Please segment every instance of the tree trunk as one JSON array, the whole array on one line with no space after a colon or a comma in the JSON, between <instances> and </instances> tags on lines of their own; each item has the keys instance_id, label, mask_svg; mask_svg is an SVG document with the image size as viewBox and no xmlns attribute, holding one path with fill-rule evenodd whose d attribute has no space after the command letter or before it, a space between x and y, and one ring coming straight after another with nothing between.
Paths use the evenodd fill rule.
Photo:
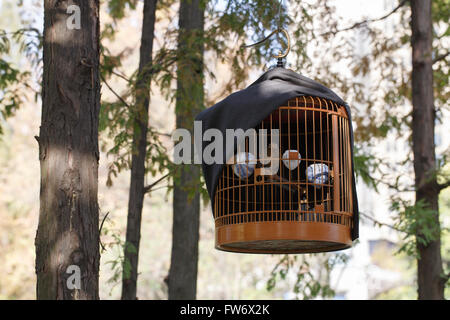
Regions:
<instances>
[{"instance_id":1,"label":"tree trunk","mask_svg":"<svg viewBox=\"0 0 450 320\"><path fill-rule=\"evenodd\" d=\"M168 281L169 299L196 299L198 256L200 197L197 190L200 180L200 170L198 166L192 165L182 165L177 172L174 182L173 209L173 236L171 262ZM196 114L202 110L204 94L203 83L203 44L204 8L201 0L182 0L180 4L179 21L179 42L177 66L177 85L176 122L177 128L185 128L193 132L193 125Z\"/></svg>"},{"instance_id":2,"label":"tree trunk","mask_svg":"<svg viewBox=\"0 0 450 320\"><path fill-rule=\"evenodd\" d=\"M435 174L436 165L434 135L435 125L435 114L433 92L432 47L432 27L431 0L411 0L412 16L412 62L413 66L412 75L412 98L413 106L412 135L416 192L416 201L424 200L428 207L438 213L438 200L439 190ZM442 268L440 235L437 235L437 239L425 245L417 242L417 248L420 255L418 262L418 299L444 299L444 283L442 277ZM437 213L434 217L434 223L439 224L439 216Z\"/></svg>"},{"instance_id":3,"label":"tree trunk","mask_svg":"<svg viewBox=\"0 0 450 320\"><path fill-rule=\"evenodd\" d=\"M124 251L124 259L122 289L122 299L127 300L135 300L137 287L138 265L141 227L141 222L143 203L145 194L144 187L146 168L145 164L146 160L148 116L150 97L151 70L156 8L157 0L145 0L143 12L143 24L142 29L140 53L139 74L136 86L136 108L131 112L134 119L133 138L133 151L132 158L128 210L126 240Z\"/></svg>"},{"instance_id":4,"label":"tree trunk","mask_svg":"<svg viewBox=\"0 0 450 320\"><path fill-rule=\"evenodd\" d=\"M39 142L39 155L41 170L40 207L39 223L35 242L36 252L37 299L98 299L99 251L99 212L97 199L99 154L98 147L98 119L100 103L99 62L99 0L70 1L44 0L44 23L42 113ZM71 4L78 6L81 20L79 30L67 21L73 15L67 13L67 7Z\"/></svg>"}]
</instances>

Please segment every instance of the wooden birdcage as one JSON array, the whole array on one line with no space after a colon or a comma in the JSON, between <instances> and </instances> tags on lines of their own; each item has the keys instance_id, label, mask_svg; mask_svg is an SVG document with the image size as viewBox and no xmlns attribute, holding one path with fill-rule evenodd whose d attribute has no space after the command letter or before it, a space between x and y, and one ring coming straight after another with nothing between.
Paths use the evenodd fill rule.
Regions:
<instances>
[{"instance_id":1,"label":"wooden birdcage","mask_svg":"<svg viewBox=\"0 0 450 320\"><path fill-rule=\"evenodd\" d=\"M278 157L274 158L271 153L266 156L272 161L278 161L278 172L270 175L261 173L268 159L258 159L260 151L250 155L248 141L244 150L237 151L234 164L225 164L218 182L213 203L216 235L216 248L227 251L250 253L303 253L333 251L351 247L351 230L353 222L353 206L351 136L348 116L345 107L326 99L308 96L293 98L277 109L256 127L256 132L267 132L266 140L270 142L272 129L279 129ZM259 133L252 142L256 144L253 150L258 151L260 135Z\"/></svg>"}]
</instances>

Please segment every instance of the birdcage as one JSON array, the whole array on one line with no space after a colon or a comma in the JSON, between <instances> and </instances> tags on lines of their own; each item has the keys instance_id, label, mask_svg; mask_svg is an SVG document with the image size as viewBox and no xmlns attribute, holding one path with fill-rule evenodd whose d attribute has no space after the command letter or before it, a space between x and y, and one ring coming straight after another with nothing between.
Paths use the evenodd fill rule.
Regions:
<instances>
[{"instance_id":1,"label":"birdcage","mask_svg":"<svg viewBox=\"0 0 450 320\"><path fill-rule=\"evenodd\" d=\"M227 251L250 253L303 253L333 251L350 247L352 242L351 230L353 223L353 200L354 196L351 142L351 128L348 114L345 107L327 99L311 96L299 96L280 106L254 128L255 135L254 140L247 136L243 150L237 150L232 161L224 165L214 192L213 203L216 248ZM277 153L271 145L263 153L261 139L271 143L275 130L277 130ZM276 164L267 175L267 163Z\"/></svg>"}]
</instances>

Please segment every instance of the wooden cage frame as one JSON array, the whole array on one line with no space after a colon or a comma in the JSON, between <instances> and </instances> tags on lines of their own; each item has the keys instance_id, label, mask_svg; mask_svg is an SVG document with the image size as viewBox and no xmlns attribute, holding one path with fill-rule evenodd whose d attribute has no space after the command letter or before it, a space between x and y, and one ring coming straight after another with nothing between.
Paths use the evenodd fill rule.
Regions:
<instances>
[{"instance_id":1,"label":"wooden cage frame","mask_svg":"<svg viewBox=\"0 0 450 320\"><path fill-rule=\"evenodd\" d=\"M266 129L270 136L270 129L279 129L279 157L274 161L279 161L278 175L260 176L262 159L257 159L257 163L246 178L239 178L233 171L233 164L225 164L216 188L214 202L215 236L216 248L225 251L248 253L307 253L340 250L351 246L351 231L353 219L352 161L349 120L345 107L326 99L308 96L303 96L289 100L285 105L281 106L254 129ZM309 181L305 169L314 164L319 164L328 168L325 182ZM291 170L291 161L297 160L289 154L289 159L283 156L284 150L298 150L301 156L301 161L297 168ZM283 164L283 160L289 160L289 168Z\"/></svg>"}]
</instances>

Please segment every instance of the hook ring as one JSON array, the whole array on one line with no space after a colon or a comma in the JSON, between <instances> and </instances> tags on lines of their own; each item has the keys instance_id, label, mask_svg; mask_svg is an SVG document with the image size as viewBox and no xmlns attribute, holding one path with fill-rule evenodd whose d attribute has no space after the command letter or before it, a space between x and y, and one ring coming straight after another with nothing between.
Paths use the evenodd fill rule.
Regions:
<instances>
[{"instance_id":1,"label":"hook ring","mask_svg":"<svg viewBox=\"0 0 450 320\"><path fill-rule=\"evenodd\" d=\"M282 32L285 36L287 40L287 47L284 53L281 52L277 55L272 55L273 58L279 58L277 59L285 58L289 53L291 48L290 39L288 32L284 29L277 29L276 31L277 33Z\"/></svg>"},{"instance_id":2,"label":"hook ring","mask_svg":"<svg viewBox=\"0 0 450 320\"><path fill-rule=\"evenodd\" d=\"M249 45L245 45L242 47L246 48L256 46L261 44L266 41L275 34L278 33L282 33L286 36L287 42L287 47L284 53L280 51L281 52L277 55L272 55L273 58L277 58L280 59L285 57L289 54L291 47L290 38L288 32L284 29L279 29L281 28L274 30L273 32L263 39L253 44Z\"/></svg>"}]
</instances>

